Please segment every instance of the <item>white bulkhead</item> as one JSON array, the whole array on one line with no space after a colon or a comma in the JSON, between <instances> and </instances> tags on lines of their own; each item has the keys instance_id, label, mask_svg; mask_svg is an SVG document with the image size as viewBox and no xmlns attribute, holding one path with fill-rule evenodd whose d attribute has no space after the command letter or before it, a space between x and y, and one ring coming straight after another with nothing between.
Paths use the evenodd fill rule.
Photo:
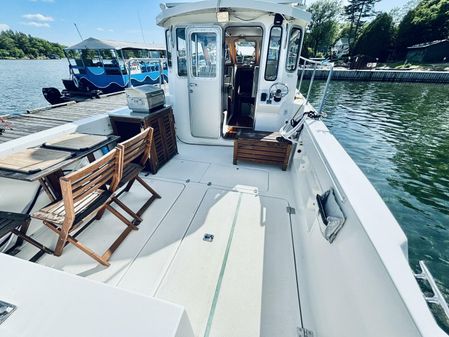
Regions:
<instances>
[{"instance_id":1,"label":"white bulkhead","mask_svg":"<svg viewBox=\"0 0 449 337\"><path fill-rule=\"evenodd\" d=\"M169 62L169 74L170 92L167 98L174 107L178 137L185 142L201 144L222 144L229 143L224 139L241 129L250 129L268 131L278 130L289 118L295 109L294 102L298 65L305 28L310 19L310 14L296 3L257 1L202 1L194 3L161 4L162 12L156 20L165 30ZM277 90L281 97L272 97Z\"/></svg>"}]
</instances>

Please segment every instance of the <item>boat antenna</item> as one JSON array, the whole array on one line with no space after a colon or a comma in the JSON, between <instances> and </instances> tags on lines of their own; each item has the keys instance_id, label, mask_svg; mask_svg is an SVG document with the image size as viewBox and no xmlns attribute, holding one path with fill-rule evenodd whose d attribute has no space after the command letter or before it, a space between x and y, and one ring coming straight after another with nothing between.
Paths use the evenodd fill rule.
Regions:
<instances>
[{"instance_id":1,"label":"boat antenna","mask_svg":"<svg viewBox=\"0 0 449 337\"><path fill-rule=\"evenodd\" d=\"M146 43L144 33L142 24L140 16L140 14L141 13L137 12L138 16L138 19L139 23L142 36L143 42Z\"/></svg>"},{"instance_id":2,"label":"boat antenna","mask_svg":"<svg viewBox=\"0 0 449 337\"><path fill-rule=\"evenodd\" d=\"M82 42L84 40L81 34L79 29L78 28L76 23L73 23L81 39Z\"/></svg>"}]
</instances>

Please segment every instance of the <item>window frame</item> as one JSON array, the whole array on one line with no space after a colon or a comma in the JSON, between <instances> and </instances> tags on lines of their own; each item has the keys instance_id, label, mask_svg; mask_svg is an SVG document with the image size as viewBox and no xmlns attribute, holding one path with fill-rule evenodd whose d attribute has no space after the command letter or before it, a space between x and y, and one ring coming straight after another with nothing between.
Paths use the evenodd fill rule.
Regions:
<instances>
[{"instance_id":1,"label":"window frame","mask_svg":"<svg viewBox=\"0 0 449 337\"><path fill-rule=\"evenodd\" d=\"M279 71L280 59L282 47L283 29L281 25L273 25L270 29L268 43L266 55L265 69L264 74L264 80L272 82L277 80ZM277 62L276 71L274 79L267 79L267 68L269 59L270 47L272 35L272 30L275 28L280 28L281 32L280 36L279 37L280 42L277 57Z\"/></svg>"},{"instance_id":2,"label":"window frame","mask_svg":"<svg viewBox=\"0 0 449 337\"><path fill-rule=\"evenodd\" d=\"M301 42L303 38L303 32L301 27L297 26L293 26L290 30L290 32L288 36L288 43L286 52L285 65L285 70L290 73L294 72L297 70L301 52ZM299 46L296 58L295 64L293 69L288 69L288 62L290 51L290 38L294 30L298 30L300 33L300 37Z\"/></svg>"},{"instance_id":3,"label":"window frame","mask_svg":"<svg viewBox=\"0 0 449 337\"><path fill-rule=\"evenodd\" d=\"M192 78L213 79L220 75L217 72L217 66L219 61L217 60L216 59L214 74L213 76L200 76L198 70L199 63L195 63L196 68L194 72L194 66L193 57L188 63L187 67L189 67ZM197 40L193 41L191 36L194 34L214 34L216 52L219 48L218 44L219 35L215 32L194 32L188 35L189 39L188 39L190 44L188 48L191 48L191 43L195 43L196 45L196 49L194 50L198 50L199 43ZM202 54L205 61L204 49L204 46L202 46L203 50L202 49ZM196 58L196 61L201 60L201 56L200 56ZM187 40L187 35L186 38Z\"/></svg>"},{"instance_id":4,"label":"window frame","mask_svg":"<svg viewBox=\"0 0 449 337\"><path fill-rule=\"evenodd\" d=\"M176 41L175 45L176 49L175 48L176 56L176 64L177 68L176 71L176 75L180 78L187 78L188 76L188 71L187 66L188 68L187 55L187 44L186 27L184 26L179 26L175 28L175 37ZM186 62L185 75L179 73L179 53L178 34L178 30L184 30L185 44L185 54L186 52L185 58Z\"/></svg>"},{"instance_id":5,"label":"window frame","mask_svg":"<svg viewBox=\"0 0 449 337\"><path fill-rule=\"evenodd\" d=\"M167 64L168 68L172 68L172 42L171 29L166 29L165 32L165 36L166 52ZM170 40L169 42L169 38L170 36Z\"/></svg>"}]
</instances>

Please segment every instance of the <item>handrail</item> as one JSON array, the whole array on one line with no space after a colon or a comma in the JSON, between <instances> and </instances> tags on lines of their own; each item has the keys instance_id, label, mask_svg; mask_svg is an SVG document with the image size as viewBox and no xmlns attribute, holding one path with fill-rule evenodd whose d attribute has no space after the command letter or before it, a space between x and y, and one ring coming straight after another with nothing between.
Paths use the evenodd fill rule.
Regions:
<instances>
[{"instance_id":1,"label":"handrail","mask_svg":"<svg viewBox=\"0 0 449 337\"><path fill-rule=\"evenodd\" d=\"M420 260L419 263L421 269L421 273L415 274L415 278L426 280L429 284L433 292L433 296L424 296L426 301L430 303L436 304L440 306L449 321L449 307L437 285L432 275L428 269L424 261Z\"/></svg>"},{"instance_id":2,"label":"handrail","mask_svg":"<svg viewBox=\"0 0 449 337\"><path fill-rule=\"evenodd\" d=\"M166 62L166 58L131 58L126 61L125 65L128 72L129 81L128 82L128 86L130 87L132 86L131 79L131 64L134 62L144 62L150 64L155 64L155 63L159 64L159 86L161 89L163 82L163 78L162 78L164 67L164 62Z\"/></svg>"},{"instance_id":3,"label":"handrail","mask_svg":"<svg viewBox=\"0 0 449 337\"><path fill-rule=\"evenodd\" d=\"M333 72L334 65L332 62L324 61L320 61L308 59L304 57L300 56L299 67L301 72L300 79L298 87L298 90L301 91L302 81L303 83L304 74L306 70L310 70L310 65L314 66L313 67L313 71L308 88L307 92L306 99L303 105L305 105L308 103L315 77L315 74L318 67L327 69L329 71L323 95L317 112L321 114L325 103L329 85ZM303 63L300 62L303 61Z\"/></svg>"},{"instance_id":4,"label":"handrail","mask_svg":"<svg viewBox=\"0 0 449 337\"><path fill-rule=\"evenodd\" d=\"M297 142L297 137L295 136L302 128L307 116L311 117L318 118L322 115L322 111L325 103L328 90L333 71L334 64L330 62L313 60L300 56L299 68L298 72L301 71L298 88L301 93L301 88L305 72L312 64L313 70L305 99L300 105L289 121L282 126L279 131L282 137L293 142ZM311 111L306 111L305 109L309 101L310 94L313 86L316 72L318 66L330 69L326 82L325 88L318 110L314 109ZM302 59L303 63L300 63Z\"/></svg>"}]
</instances>

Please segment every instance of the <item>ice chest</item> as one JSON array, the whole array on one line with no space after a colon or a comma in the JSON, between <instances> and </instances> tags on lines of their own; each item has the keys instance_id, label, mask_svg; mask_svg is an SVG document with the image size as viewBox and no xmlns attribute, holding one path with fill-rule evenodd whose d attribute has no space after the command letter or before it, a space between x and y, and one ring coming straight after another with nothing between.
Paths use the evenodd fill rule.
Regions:
<instances>
[{"instance_id":1,"label":"ice chest","mask_svg":"<svg viewBox=\"0 0 449 337\"><path fill-rule=\"evenodd\" d=\"M165 99L164 91L160 88L153 85L142 85L142 86L126 88L125 90L128 104L128 106L131 110L135 112L139 112L148 113L164 105Z\"/></svg>"}]
</instances>

